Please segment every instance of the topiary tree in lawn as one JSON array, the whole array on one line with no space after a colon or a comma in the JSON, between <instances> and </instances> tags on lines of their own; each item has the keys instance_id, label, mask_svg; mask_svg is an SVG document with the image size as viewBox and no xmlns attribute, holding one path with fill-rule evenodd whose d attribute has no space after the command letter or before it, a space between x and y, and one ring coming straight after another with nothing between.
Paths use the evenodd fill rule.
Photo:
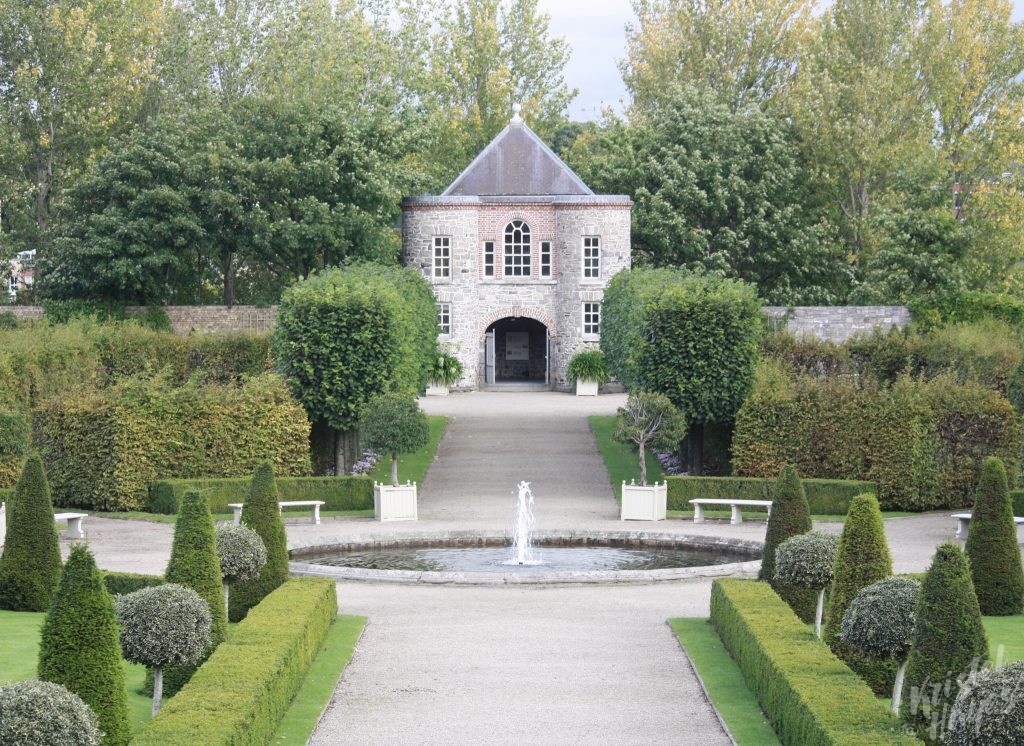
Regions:
<instances>
[{"instance_id":1,"label":"topiary tree in lawn","mask_svg":"<svg viewBox=\"0 0 1024 746\"><path fill-rule=\"evenodd\" d=\"M731 423L751 388L758 356L758 341L762 325L761 308L754 285L710 275L692 274L679 269L629 269L616 274L605 291L602 303L601 348L610 371L631 393L645 391L665 394L681 411L689 426L690 474L703 474L704 426Z\"/></svg>"},{"instance_id":2,"label":"topiary tree in lawn","mask_svg":"<svg viewBox=\"0 0 1024 746\"><path fill-rule=\"evenodd\" d=\"M289 571L286 532L278 507L279 495L275 481L272 463L265 462L256 471L250 484L241 515L241 523L249 527L259 535L265 546L267 559L257 577L234 584L230 596L229 620L241 621L252 607L287 580Z\"/></svg>"},{"instance_id":3,"label":"topiary tree in lawn","mask_svg":"<svg viewBox=\"0 0 1024 746\"><path fill-rule=\"evenodd\" d=\"M1024 611L1024 575L1011 498L1008 491L1006 471L1001 460L992 456L985 460L977 489L966 545L975 591L983 615L1015 615Z\"/></svg>"},{"instance_id":4,"label":"topiary tree in lawn","mask_svg":"<svg viewBox=\"0 0 1024 746\"><path fill-rule=\"evenodd\" d=\"M132 736L117 619L113 601L105 586L92 554L84 545L79 544L72 547L52 604L42 627L39 654L38 673L39 679L61 685L80 697L96 714L104 746L127 745Z\"/></svg>"},{"instance_id":5,"label":"topiary tree in lawn","mask_svg":"<svg viewBox=\"0 0 1024 746\"><path fill-rule=\"evenodd\" d=\"M841 636L843 642L867 656L874 658L895 660L898 665L892 696L892 713L899 713L904 678L916 617L916 609L920 594L921 584L909 578L891 577L861 589L847 608L842 621Z\"/></svg>"},{"instance_id":6,"label":"topiary tree in lawn","mask_svg":"<svg viewBox=\"0 0 1024 746\"><path fill-rule=\"evenodd\" d=\"M923 582L917 609L911 651L907 665L907 683L910 687L910 706L903 716L929 742L938 743L950 714L950 709L958 693L958 682L966 673L987 663L989 650L977 598L972 584L968 557L956 544L948 543L939 546Z\"/></svg>"},{"instance_id":7,"label":"topiary tree in lawn","mask_svg":"<svg viewBox=\"0 0 1024 746\"><path fill-rule=\"evenodd\" d=\"M34 453L27 459L8 509L8 522L2 556L0 556L0 608L15 611L47 611L58 583L61 570L61 559L50 490L41 459Z\"/></svg>"},{"instance_id":8,"label":"topiary tree in lawn","mask_svg":"<svg viewBox=\"0 0 1024 746\"><path fill-rule=\"evenodd\" d=\"M285 290L280 303L274 337L275 357L294 395L302 403L318 431L325 426L334 432L334 474L346 474L356 460L356 428L364 407L374 395L389 391L419 392L426 383L437 355L436 301L431 288L417 270L371 264L360 264L319 272Z\"/></svg>"},{"instance_id":9,"label":"topiary tree in lawn","mask_svg":"<svg viewBox=\"0 0 1024 746\"><path fill-rule=\"evenodd\" d=\"M362 442L368 450L391 454L391 478L393 487L398 485L398 455L411 453L427 445L429 441L429 429L428 420L413 396L399 393L386 393L373 396L364 409L359 424Z\"/></svg>"},{"instance_id":10,"label":"topiary tree in lawn","mask_svg":"<svg viewBox=\"0 0 1024 746\"><path fill-rule=\"evenodd\" d=\"M788 465L782 468L775 484L772 507L769 514L759 579L768 581L776 591L805 622L813 619L817 593L812 590L786 584L776 579L775 565L777 549L784 541L794 536L806 533L812 529L812 523L803 485L794 466Z\"/></svg>"},{"instance_id":11,"label":"topiary tree in lawn","mask_svg":"<svg viewBox=\"0 0 1024 746\"><path fill-rule=\"evenodd\" d=\"M825 590L833 579L835 562L838 546L838 538L833 535L813 531L786 539L777 549L775 565L776 571L775 579L784 584L818 591L815 617L815 633L820 639Z\"/></svg>"},{"instance_id":12,"label":"topiary tree in lawn","mask_svg":"<svg viewBox=\"0 0 1024 746\"><path fill-rule=\"evenodd\" d=\"M985 669L972 674L962 686L952 708L944 743L950 746L1016 746L1024 742L1024 660L992 669Z\"/></svg>"},{"instance_id":13,"label":"topiary tree in lawn","mask_svg":"<svg viewBox=\"0 0 1024 746\"><path fill-rule=\"evenodd\" d=\"M101 742L96 716L80 697L58 684L33 679L0 686L0 746L98 746Z\"/></svg>"},{"instance_id":14,"label":"topiary tree in lawn","mask_svg":"<svg viewBox=\"0 0 1024 746\"><path fill-rule=\"evenodd\" d=\"M225 607L229 606L229 589L230 585L257 577L267 560L266 547L258 534L248 526L227 524L216 526L216 544L219 557L224 593Z\"/></svg>"},{"instance_id":15,"label":"topiary tree in lawn","mask_svg":"<svg viewBox=\"0 0 1024 746\"><path fill-rule=\"evenodd\" d=\"M123 654L128 661L154 668L153 702L152 711L154 715L160 710L163 694L163 671L166 666L194 666L204 659L210 644L211 624L210 608L206 601L193 590L177 584L167 583L120 596L114 600L121 629L120 637Z\"/></svg>"},{"instance_id":16,"label":"topiary tree in lawn","mask_svg":"<svg viewBox=\"0 0 1024 746\"><path fill-rule=\"evenodd\" d=\"M836 562L836 569L828 606L824 637L831 649L868 683L876 693L883 694L890 691L895 677L895 665L890 661L873 661L844 643L840 636L842 619L849 604L861 589L892 575L892 560L885 535L883 521L878 501L873 494L861 494L852 499L840 539Z\"/></svg>"},{"instance_id":17,"label":"topiary tree in lawn","mask_svg":"<svg viewBox=\"0 0 1024 746\"><path fill-rule=\"evenodd\" d=\"M164 576L167 583L174 583L190 588L200 595L210 607L211 619L210 646L199 663L211 654L226 637L227 623L227 612L223 596L221 571L216 542L215 527L206 499L194 490L183 495L176 522L170 558ZM172 666L164 668L164 688L169 697L174 694L185 684L195 671L195 666Z\"/></svg>"},{"instance_id":18,"label":"topiary tree in lawn","mask_svg":"<svg viewBox=\"0 0 1024 746\"><path fill-rule=\"evenodd\" d=\"M647 485L646 451L648 447L661 448L674 451L686 433L686 424L682 414L664 394L644 392L629 395L625 407L619 408L617 424L614 433L615 440L637 447L641 485Z\"/></svg>"}]
</instances>

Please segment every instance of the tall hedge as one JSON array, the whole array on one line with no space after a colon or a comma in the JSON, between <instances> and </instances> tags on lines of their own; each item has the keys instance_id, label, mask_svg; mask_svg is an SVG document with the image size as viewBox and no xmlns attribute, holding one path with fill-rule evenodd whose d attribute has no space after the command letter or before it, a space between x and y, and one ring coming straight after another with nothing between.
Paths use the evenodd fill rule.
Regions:
<instances>
[{"instance_id":1,"label":"tall hedge","mask_svg":"<svg viewBox=\"0 0 1024 746\"><path fill-rule=\"evenodd\" d=\"M985 615L1015 615L1024 611L1024 575L1005 469L999 458L986 459L977 490L966 546L966 553L970 560L971 573L981 612Z\"/></svg>"},{"instance_id":2,"label":"tall hedge","mask_svg":"<svg viewBox=\"0 0 1024 746\"><path fill-rule=\"evenodd\" d=\"M904 716L930 743L939 743L959 689L958 678L987 664L989 652L977 597L974 590L967 556L956 544L947 543L939 546L923 582L916 614L916 621L906 676L909 697Z\"/></svg>"},{"instance_id":3,"label":"tall hedge","mask_svg":"<svg viewBox=\"0 0 1024 746\"><path fill-rule=\"evenodd\" d=\"M238 583L231 587L229 617L232 622L241 621L256 604L287 580L289 570L286 532L278 507L279 496L275 481L272 464L264 463L255 471L242 511L241 522L254 530L262 539L267 551L267 561L256 578Z\"/></svg>"},{"instance_id":4,"label":"tall hedge","mask_svg":"<svg viewBox=\"0 0 1024 746\"><path fill-rule=\"evenodd\" d=\"M164 577L166 583L175 583L194 590L210 606L211 618L210 645L204 658L209 656L226 637L227 617L224 599L220 563L216 545L215 525L205 500L197 491L184 494L176 522L170 558ZM187 682L198 666L167 666L164 670L165 693L169 696L174 694Z\"/></svg>"},{"instance_id":5,"label":"tall hedge","mask_svg":"<svg viewBox=\"0 0 1024 746\"><path fill-rule=\"evenodd\" d=\"M282 473L296 476L309 474L309 421L277 375L267 374L234 387L193 382L181 388L162 378L130 378L108 389L50 399L33 416L34 441L39 448L53 483L54 495L62 505L99 510L134 510L145 508L148 486L159 478L220 477L244 476L269 456Z\"/></svg>"},{"instance_id":6,"label":"tall hedge","mask_svg":"<svg viewBox=\"0 0 1024 746\"><path fill-rule=\"evenodd\" d=\"M786 465L781 470L775 485L772 508L768 518L762 563L758 578L769 582L776 591L804 621L814 620L817 591L790 585L776 579L776 551L782 543L791 537L809 532L813 528L809 509L803 486L796 469L791 465Z\"/></svg>"},{"instance_id":7,"label":"tall hedge","mask_svg":"<svg viewBox=\"0 0 1024 746\"><path fill-rule=\"evenodd\" d=\"M5 487L14 484L21 470L23 458L27 451L29 444L29 430L26 417L20 413L0 411L0 487Z\"/></svg>"},{"instance_id":8,"label":"tall hedge","mask_svg":"<svg viewBox=\"0 0 1024 746\"><path fill-rule=\"evenodd\" d=\"M828 605L824 639L834 652L867 681L876 693L882 694L891 691L896 668L891 661L871 660L843 642L840 636L843 617L848 606L862 589L892 575L892 560L885 535L883 521L878 502L874 495L865 494L855 497L851 504L841 536L836 561L836 569Z\"/></svg>"},{"instance_id":9,"label":"tall hedge","mask_svg":"<svg viewBox=\"0 0 1024 746\"><path fill-rule=\"evenodd\" d=\"M42 628L39 653L38 678L59 684L78 695L96 714L105 746L118 746L130 743L132 732L128 711L125 674L121 664L121 650L117 618L113 603L90 551L83 545L74 545L64 567L59 586Z\"/></svg>"},{"instance_id":10,"label":"tall hedge","mask_svg":"<svg viewBox=\"0 0 1024 746\"><path fill-rule=\"evenodd\" d=\"M42 461L38 455L31 455L26 462L7 511L8 520L3 553L0 557L0 608L16 611L44 611L48 609L57 586L61 571L61 559L50 490Z\"/></svg>"}]
</instances>

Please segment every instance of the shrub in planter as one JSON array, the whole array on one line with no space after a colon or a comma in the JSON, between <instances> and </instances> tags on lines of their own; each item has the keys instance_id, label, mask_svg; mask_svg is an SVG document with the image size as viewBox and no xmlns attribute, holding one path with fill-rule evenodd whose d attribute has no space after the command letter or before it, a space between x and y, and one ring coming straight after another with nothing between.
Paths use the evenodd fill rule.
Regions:
<instances>
[{"instance_id":1,"label":"shrub in planter","mask_svg":"<svg viewBox=\"0 0 1024 746\"><path fill-rule=\"evenodd\" d=\"M686 433L686 423L682 414L667 397L661 394L641 392L629 396L625 407L618 410L618 419L613 438L620 442L630 444L637 448L641 481L641 485L647 485L646 451L648 447L674 450Z\"/></svg>"},{"instance_id":2,"label":"shrub in planter","mask_svg":"<svg viewBox=\"0 0 1024 746\"><path fill-rule=\"evenodd\" d=\"M762 563L758 578L769 582L776 591L790 606L799 617L807 622L813 620L817 593L812 590L789 585L775 579L776 552L780 544L791 537L805 533L813 529L810 514L802 483L793 465L786 465L781 470L775 484L772 509L768 519Z\"/></svg>"},{"instance_id":3,"label":"shrub in planter","mask_svg":"<svg viewBox=\"0 0 1024 746\"><path fill-rule=\"evenodd\" d=\"M427 445L429 441L429 425L426 416L421 410L414 397L398 393L385 393L373 397L363 410L359 425L361 439L369 450L391 454L391 470L392 486L398 486L398 455L411 453Z\"/></svg>"},{"instance_id":4,"label":"shrub in planter","mask_svg":"<svg viewBox=\"0 0 1024 746\"><path fill-rule=\"evenodd\" d=\"M812 531L788 539L777 547L775 565L775 580L787 585L810 589L818 592L815 616L815 634L821 638L821 624L825 591L833 579L835 562L838 546L838 538L833 535Z\"/></svg>"},{"instance_id":5,"label":"shrub in planter","mask_svg":"<svg viewBox=\"0 0 1024 746\"><path fill-rule=\"evenodd\" d=\"M209 606L195 591L173 583L168 583L117 597L115 601L120 627L121 646L126 660L155 668L152 711L154 715L159 711L163 693L163 668L170 665L193 666L203 659L210 643L211 618Z\"/></svg>"},{"instance_id":6,"label":"shrub in planter","mask_svg":"<svg viewBox=\"0 0 1024 746\"><path fill-rule=\"evenodd\" d=\"M599 350L587 350L575 353L568 363L567 376L570 383L575 383L579 380L585 380L594 381L601 385L608 382L611 376L606 365L603 353Z\"/></svg>"},{"instance_id":7,"label":"shrub in planter","mask_svg":"<svg viewBox=\"0 0 1024 746\"><path fill-rule=\"evenodd\" d=\"M950 746L1015 746L1024 742L1024 661L1018 661L998 668L981 670L975 673L963 684L953 706L945 741Z\"/></svg>"},{"instance_id":8,"label":"shrub in planter","mask_svg":"<svg viewBox=\"0 0 1024 746\"><path fill-rule=\"evenodd\" d=\"M460 361L453 355L446 353L442 353L435 358L430 375L430 380L439 385L449 387L455 385L462 377L463 369Z\"/></svg>"},{"instance_id":9,"label":"shrub in planter","mask_svg":"<svg viewBox=\"0 0 1024 746\"><path fill-rule=\"evenodd\" d=\"M60 583L42 628L39 654L38 675L40 679L62 685L79 696L96 714L104 746L128 745L132 734L128 711L125 675L121 663L121 651L117 618L112 599L105 587L92 555L83 544L73 546L62 573Z\"/></svg>"},{"instance_id":10,"label":"shrub in planter","mask_svg":"<svg viewBox=\"0 0 1024 746\"><path fill-rule=\"evenodd\" d=\"M1008 491L1006 471L1001 461L994 457L986 459L977 489L965 550L969 558L972 577L982 615L1015 615L1024 611L1024 574L1011 501Z\"/></svg>"},{"instance_id":11,"label":"shrub in planter","mask_svg":"<svg viewBox=\"0 0 1024 746\"><path fill-rule=\"evenodd\" d=\"M262 539L255 531L247 526L226 524L216 526L216 546L219 557L224 590L225 606L229 605L229 586L235 583L256 578L267 560L267 551Z\"/></svg>"},{"instance_id":12,"label":"shrub in planter","mask_svg":"<svg viewBox=\"0 0 1024 746\"><path fill-rule=\"evenodd\" d=\"M7 511L8 522L3 553L0 557L0 608L15 611L46 611L49 607L58 582L61 570L61 559L49 486L39 455L31 455L26 462Z\"/></svg>"},{"instance_id":13,"label":"shrub in planter","mask_svg":"<svg viewBox=\"0 0 1024 746\"><path fill-rule=\"evenodd\" d=\"M51 746L100 746L100 736L95 715L80 697L57 684L32 679L0 686L0 744L7 746L18 746L36 744Z\"/></svg>"},{"instance_id":14,"label":"shrub in planter","mask_svg":"<svg viewBox=\"0 0 1024 746\"><path fill-rule=\"evenodd\" d=\"M269 462L261 465L254 474L242 510L241 523L251 528L260 536L266 549L267 559L258 576L235 584L230 595L229 619L234 622L241 621L252 608L287 579L289 571L286 532L278 507L279 496L272 466Z\"/></svg>"},{"instance_id":15,"label":"shrub in planter","mask_svg":"<svg viewBox=\"0 0 1024 746\"><path fill-rule=\"evenodd\" d=\"M895 660L898 664L892 697L892 712L899 713L905 671L912 640L921 585L918 581L900 577L891 577L863 588L848 606L842 621L841 636L843 642L867 656L874 658Z\"/></svg>"}]
</instances>

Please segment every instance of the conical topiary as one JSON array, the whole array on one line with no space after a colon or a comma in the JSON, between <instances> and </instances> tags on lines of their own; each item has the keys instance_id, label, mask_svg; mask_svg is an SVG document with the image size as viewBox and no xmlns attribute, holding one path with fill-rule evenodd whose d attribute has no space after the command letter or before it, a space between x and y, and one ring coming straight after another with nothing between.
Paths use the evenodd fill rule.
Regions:
<instances>
[{"instance_id":1,"label":"conical topiary","mask_svg":"<svg viewBox=\"0 0 1024 746\"><path fill-rule=\"evenodd\" d=\"M776 552L779 546L789 538L809 532L812 527L809 508L802 482L794 466L786 465L781 470L774 487L773 502L767 525L765 544L759 579L768 581L774 589L790 606L799 617L807 622L814 621L818 593L811 589L788 584L776 579Z\"/></svg>"},{"instance_id":2,"label":"conical topiary","mask_svg":"<svg viewBox=\"0 0 1024 746\"><path fill-rule=\"evenodd\" d=\"M39 654L38 677L42 680L60 684L80 697L96 714L104 746L119 746L130 743L132 732L128 711L125 674L121 664L121 650L117 618L112 598L105 587L92 555L83 544L72 547L51 606L42 628Z\"/></svg>"},{"instance_id":3,"label":"conical topiary","mask_svg":"<svg viewBox=\"0 0 1024 746\"><path fill-rule=\"evenodd\" d=\"M958 679L968 672L988 664L988 645L966 555L956 544L946 543L938 547L932 563L924 579L916 613L916 620L906 675L908 698L904 708L904 716L928 742L939 743L949 719L951 709L959 691Z\"/></svg>"},{"instance_id":4,"label":"conical topiary","mask_svg":"<svg viewBox=\"0 0 1024 746\"><path fill-rule=\"evenodd\" d=\"M840 637L843 617L850 603L862 589L890 576L892 572L892 560L885 535L883 521L878 501L873 494L862 494L853 498L848 511L837 554L835 575L829 600L824 637L831 649L868 683L876 693L882 695L891 692L897 668L892 661L872 660L846 644Z\"/></svg>"},{"instance_id":5,"label":"conical topiary","mask_svg":"<svg viewBox=\"0 0 1024 746\"><path fill-rule=\"evenodd\" d=\"M239 621L245 617L249 610L287 579L289 570L286 534L277 503L279 499L272 464L265 462L255 471L242 512L241 521L259 534L266 548L267 560L258 577L234 585L231 590L229 617L232 621Z\"/></svg>"},{"instance_id":6,"label":"conical topiary","mask_svg":"<svg viewBox=\"0 0 1024 746\"><path fill-rule=\"evenodd\" d=\"M976 494L966 546L966 552L969 558L974 587L982 615L1015 615L1024 611L1024 575L1005 468L999 458L989 457L984 463Z\"/></svg>"},{"instance_id":7,"label":"conical topiary","mask_svg":"<svg viewBox=\"0 0 1024 746\"><path fill-rule=\"evenodd\" d=\"M50 605L60 577L61 559L50 490L41 459L37 454L27 459L9 507L6 537L0 564L0 608L16 611L46 611Z\"/></svg>"}]
</instances>

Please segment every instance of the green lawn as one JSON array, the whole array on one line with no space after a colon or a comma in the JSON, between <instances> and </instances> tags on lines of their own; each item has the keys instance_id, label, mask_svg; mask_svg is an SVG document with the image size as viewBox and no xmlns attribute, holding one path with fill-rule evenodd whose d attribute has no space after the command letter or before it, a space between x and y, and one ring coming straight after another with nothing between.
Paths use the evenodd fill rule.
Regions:
<instances>
[{"instance_id":1,"label":"green lawn","mask_svg":"<svg viewBox=\"0 0 1024 746\"><path fill-rule=\"evenodd\" d=\"M329 701L342 672L350 660L367 621L366 617L339 615L329 631L323 647L311 666L301 687L279 726L271 742L276 745L305 746Z\"/></svg>"},{"instance_id":2,"label":"green lawn","mask_svg":"<svg viewBox=\"0 0 1024 746\"><path fill-rule=\"evenodd\" d=\"M733 737L740 746L766 746L780 744L753 695L748 688L740 671L706 618L679 618L670 620L670 624L699 674L714 705L727 725Z\"/></svg>"},{"instance_id":3,"label":"green lawn","mask_svg":"<svg viewBox=\"0 0 1024 746\"><path fill-rule=\"evenodd\" d=\"M615 441L613 437L617 417L613 415L603 416L594 415L588 418L593 433L599 450L604 460L617 499L621 500L621 485L623 481L639 480L639 467L637 451L632 447ZM654 454L649 451L647 459L648 482L652 483L664 480L665 474Z\"/></svg>"},{"instance_id":4,"label":"green lawn","mask_svg":"<svg viewBox=\"0 0 1024 746\"><path fill-rule=\"evenodd\" d=\"M990 655L993 661L1002 664L1024 660L1024 615L1017 616L983 617L983 622L989 642ZM1000 645L1003 649L1000 654Z\"/></svg>"},{"instance_id":5,"label":"green lawn","mask_svg":"<svg viewBox=\"0 0 1024 746\"><path fill-rule=\"evenodd\" d=\"M447 418L442 416L428 416L430 439L427 446L411 454L399 455L398 473L400 482L412 481L422 486L423 479L429 466L435 458L438 446L446 428ZM374 481L390 484L391 478L391 460L389 454L385 454L375 468L369 475Z\"/></svg>"}]
</instances>

